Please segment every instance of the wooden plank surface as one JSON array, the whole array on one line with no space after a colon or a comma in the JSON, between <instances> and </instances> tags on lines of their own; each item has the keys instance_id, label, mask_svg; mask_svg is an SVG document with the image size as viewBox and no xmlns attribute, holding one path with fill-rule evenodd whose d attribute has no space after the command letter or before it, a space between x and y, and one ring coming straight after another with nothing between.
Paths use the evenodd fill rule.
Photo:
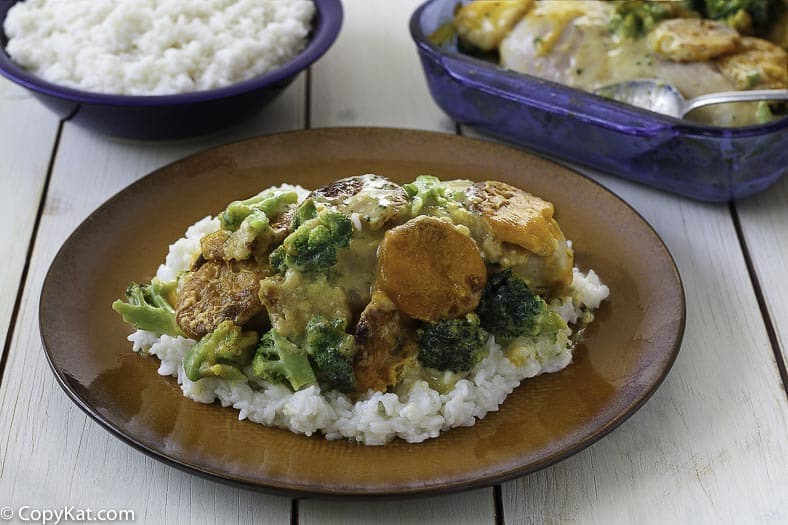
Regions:
<instances>
[{"instance_id":1,"label":"wooden plank surface","mask_svg":"<svg viewBox=\"0 0 788 525\"><path fill-rule=\"evenodd\" d=\"M431 525L494 525L494 501L490 490L477 490L465 494L384 502L322 502L304 501L299 504L299 525L406 525L423 523Z\"/></svg>"},{"instance_id":2,"label":"wooden plank surface","mask_svg":"<svg viewBox=\"0 0 788 525\"><path fill-rule=\"evenodd\" d=\"M788 362L788 295L785 290L788 274L788 175L765 192L752 198L736 203L736 209L739 215L742 230L752 263L759 279L759 283L769 315L774 326L775 334L784 362Z\"/></svg>"},{"instance_id":3,"label":"wooden plank surface","mask_svg":"<svg viewBox=\"0 0 788 525\"><path fill-rule=\"evenodd\" d=\"M688 318L684 343L671 373L652 399L642 409L609 436L570 459L538 473L503 485L504 516L508 524L543 522L554 523L785 523L788 519L787 499L788 487L788 405L746 269L727 206L702 204L605 176L594 177L626 199L655 227L676 259L686 290Z\"/></svg>"},{"instance_id":4,"label":"wooden plank surface","mask_svg":"<svg viewBox=\"0 0 788 525\"><path fill-rule=\"evenodd\" d=\"M0 355L5 347L8 330L35 222L49 162L60 120L44 108L23 89L0 77L0 168L0 208L3 212L3 219L0 223L0 245L3 249L4 262L0 267Z\"/></svg>"},{"instance_id":5,"label":"wooden plank surface","mask_svg":"<svg viewBox=\"0 0 788 525\"><path fill-rule=\"evenodd\" d=\"M66 124L54 168L49 193L32 259L29 277L0 392L0 490L3 504L13 506L45 503L50 506L72 505L135 510L139 523L216 523L250 521L270 523L290 523L290 499L257 494L207 481L152 460L113 437L90 419L64 395L48 367L41 348L37 325L38 296L45 273L59 246L84 217L115 192L157 167L220 142L226 142L252 135L300 128L304 121L305 82L302 76L271 108L251 122L222 134L179 142L150 144L107 139Z\"/></svg>"},{"instance_id":6,"label":"wooden plank surface","mask_svg":"<svg viewBox=\"0 0 788 525\"><path fill-rule=\"evenodd\" d=\"M313 68L314 81L311 96L311 125L315 127L336 126L377 126L428 129L455 132L454 124L431 99L415 46L409 34L408 23L411 13L421 4L422 0L400 0L388 2L378 2L366 0L343 0L345 15L342 31L334 46Z\"/></svg>"}]
</instances>

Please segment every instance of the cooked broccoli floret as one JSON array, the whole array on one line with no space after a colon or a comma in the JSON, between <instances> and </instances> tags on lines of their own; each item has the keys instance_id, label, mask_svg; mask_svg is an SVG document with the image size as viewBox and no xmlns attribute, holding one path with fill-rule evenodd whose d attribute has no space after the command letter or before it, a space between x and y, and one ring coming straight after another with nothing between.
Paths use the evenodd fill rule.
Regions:
<instances>
[{"instance_id":1,"label":"cooked broccoli floret","mask_svg":"<svg viewBox=\"0 0 788 525\"><path fill-rule=\"evenodd\" d=\"M434 205L439 206L444 204L448 201L445 196L445 188L437 177L428 175L422 175L417 177L413 183L404 184L403 188L411 198L411 213L415 216L419 214L424 206Z\"/></svg>"},{"instance_id":2,"label":"cooked broccoli floret","mask_svg":"<svg viewBox=\"0 0 788 525\"><path fill-rule=\"evenodd\" d=\"M499 342L506 342L521 336L534 336L550 332L554 333L566 325L562 318L552 311L542 298L530 291L524 280L516 276L509 269L490 275L476 311L479 316L482 327L494 335Z\"/></svg>"},{"instance_id":3,"label":"cooked broccoli floret","mask_svg":"<svg viewBox=\"0 0 788 525\"><path fill-rule=\"evenodd\" d=\"M256 246L261 249L267 249L270 245L274 238L274 232L270 225L269 217L264 212L256 210L244 218L237 230L233 231L224 244L224 254L227 261L232 259L238 261L248 259L252 254L252 247Z\"/></svg>"},{"instance_id":4,"label":"cooked broccoli floret","mask_svg":"<svg viewBox=\"0 0 788 525\"><path fill-rule=\"evenodd\" d=\"M746 33L754 32L760 34L768 30L780 7L780 0L694 0L694 4L709 18L724 21L736 29Z\"/></svg>"},{"instance_id":5,"label":"cooked broccoli floret","mask_svg":"<svg viewBox=\"0 0 788 525\"><path fill-rule=\"evenodd\" d=\"M285 238L281 246L274 250L269 257L269 262L276 272L283 272L287 267L302 272L318 272L327 270L337 262L337 248L348 248L352 233L352 224L349 218L338 212L325 211L318 213L313 209L315 205L309 200L300 206L296 216L297 229Z\"/></svg>"},{"instance_id":6,"label":"cooked broccoli floret","mask_svg":"<svg viewBox=\"0 0 788 525\"><path fill-rule=\"evenodd\" d=\"M278 383L286 382L296 391L308 385L316 384L317 380L309 361L307 352L279 334L272 328L262 338L252 361L252 370L255 376L267 381Z\"/></svg>"},{"instance_id":7,"label":"cooked broccoli floret","mask_svg":"<svg viewBox=\"0 0 788 525\"><path fill-rule=\"evenodd\" d=\"M257 333L253 331L243 331L230 320L225 320L217 326L215 330L201 339L197 344L188 351L184 357L184 370L188 378L193 381L208 377L217 377L225 379L245 379L242 368L250 364L258 340Z\"/></svg>"},{"instance_id":8,"label":"cooked broccoli floret","mask_svg":"<svg viewBox=\"0 0 788 525\"><path fill-rule=\"evenodd\" d=\"M423 210L427 208L441 208L445 211L450 212L458 207L468 198L465 191L472 182L460 180L443 182L435 176L427 175L419 175L412 183L404 184L402 187L410 198L411 210L411 215L415 217L421 214L433 214L435 210Z\"/></svg>"},{"instance_id":9,"label":"cooked broccoli floret","mask_svg":"<svg viewBox=\"0 0 788 525\"><path fill-rule=\"evenodd\" d=\"M123 321L132 324L135 328L172 336L183 335L176 321L175 311L166 298L176 285L175 281L165 284L154 278L149 286L131 282L125 292L127 302L116 300L111 307L122 316Z\"/></svg>"},{"instance_id":10,"label":"cooked broccoli floret","mask_svg":"<svg viewBox=\"0 0 788 525\"><path fill-rule=\"evenodd\" d=\"M295 191L275 190L267 190L255 196L245 200L231 202L223 212L218 215L223 229L233 231L237 230L243 221L254 212L261 212L270 218L279 215L285 211L289 205L296 203L298 199L298 195Z\"/></svg>"},{"instance_id":11,"label":"cooked broccoli floret","mask_svg":"<svg viewBox=\"0 0 788 525\"><path fill-rule=\"evenodd\" d=\"M435 323L427 323L417 330L417 335L419 348L418 359L423 366L439 370L450 370L457 373L470 371L473 366L483 359L487 352L485 344L486 335L479 325L479 318L473 314L468 314L465 318L441 320Z\"/></svg>"},{"instance_id":12,"label":"cooked broccoli floret","mask_svg":"<svg viewBox=\"0 0 788 525\"><path fill-rule=\"evenodd\" d=\"M319 315L315 315L306 326L306 340L305 347L315 367L319 380L328 387L343 392L350 392L355 390L355 377L352 362L355 351L355 344L353 336L345 332L345 322L341 319L330 321Z\"/></svg>"},{"instance_id":13,"label":"cooked broccoli floret","mask_svg":"<svg viewBox=\"0 0 788 525\"><path fill-rule=\"evenodd\" d=\"M283 273L287 270L286 257L286 253L284 247L281 245L270 253L269 258L269 263L272 269L276 273Z\"/></svg>"},{"instance_id":14,"label":"cooked broccoli floret","mask_svg":"<svg viewBox=\"0 0 788 525\"><path fill-rule=\"evenodd\" d=\"M674 6L669 2L638 0L627 0L615 3L616 11L611 22L613 31L627 38L637 38L649 32L659 21L676 16Z\"/></svg>"},{"instance_id":15,"label":"cooked broccoli floret","mask_svg":"<svg viewBox=\"0 0 788 525\"><path fill-rule=\"evenodd\" d=\"M313 200L310 197L300 204L295 213L293 227L297 228L307 221L316 218L318 214L316 206Z\"/></svg>"}]
</instances>

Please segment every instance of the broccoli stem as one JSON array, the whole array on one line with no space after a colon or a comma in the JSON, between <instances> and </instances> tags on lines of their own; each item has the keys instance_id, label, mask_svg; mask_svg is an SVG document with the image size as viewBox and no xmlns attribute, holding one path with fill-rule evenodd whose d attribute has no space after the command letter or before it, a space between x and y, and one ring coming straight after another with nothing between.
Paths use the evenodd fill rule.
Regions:
<instances>
[{"instance_id":1,"label":"broccoli stem","mask_svg":"<svg viewBox=\"0 0 788 525\"><path fill-rule=\"evenodd\" d=\"M165 334L173 336L184 335L176 321L175 311L166 298L176 286L177 282L161 283L158 279L154 278L149 286L131 282L125 292L127 301L117 300L112 304L112 308L121 315L123 321L132 325L137 329L150 331L159 334Z\"/></svg>"},{"instance_id":2,"label":"broccoli stem","mask_svg":"<svg viewBox=\"0 0 788 525\"><path fill-rule=\"evenodd\" d=\"M289 205L296 203L298 199L298 194L293 191L284 191L276 190L272 191L265 191L255 196L245 200L231 202L225 210L218 215L223 229L234 231L239 228L244 219L254 212L258 211L263 213L269 218L283 213Z\"/></svg>"},{"instance_id":3,"label":"broccoli stem","mask_svg":"<svg viewBox=\"0 0 788 525\"><path fill-rule=\"evenodd\" d=\"M414 182L403 185L403 188L411 198L411 214L415 216L419 215L424 207L430 205L440 205L446 202L445 193L445 188L437 177L429 175L422 175L417 177Z\"/></svg>"}]
</instances>

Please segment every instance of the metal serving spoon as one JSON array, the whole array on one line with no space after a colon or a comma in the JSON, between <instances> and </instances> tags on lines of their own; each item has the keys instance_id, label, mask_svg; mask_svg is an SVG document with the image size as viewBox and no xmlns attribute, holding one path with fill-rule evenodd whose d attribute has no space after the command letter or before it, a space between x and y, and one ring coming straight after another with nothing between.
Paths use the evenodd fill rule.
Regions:
<instances>
[{"instance_id":1,"label":"metal serving spoon","mask_svg":"<svg viewBox=\"0 0 788 525\"><path fill-rule=\"evenodd\" d=\"M769 89L719 92L700 96L687 100L683 96L674 86L662 82L647 80L634 80L611 85L595 90L595 94L646 109L678 118L682 118L691 111L704 106L723 103L749 101L767 101L788 100L788 89Z\"/></svg>"}]
</instances>

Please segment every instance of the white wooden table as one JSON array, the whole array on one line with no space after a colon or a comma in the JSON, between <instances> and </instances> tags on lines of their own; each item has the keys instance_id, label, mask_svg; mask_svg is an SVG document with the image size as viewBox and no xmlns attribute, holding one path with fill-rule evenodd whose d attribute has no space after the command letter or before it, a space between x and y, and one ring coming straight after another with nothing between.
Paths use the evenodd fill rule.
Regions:
<instances>
[{"instance_id":1,"label":"white wooden table","mask_svg":"<svg viewBox=\"0 0 788 525\"><path fill-rule=\"evenodd\" d=\"M406 25L419 0L387 1L345 0L346 20L339 39L329 53L293 84L275 104L250 123L209 137L171 143L124 142L98 136L58 120L21 89L0 80L0 245L3 257L0 276L0 507L40 509L78 508L134 510L137 522L209 523L240 522L287 523L673 523L788 523L788 403L785 368L788 342L788 177L758 197L728 205L702 204L600 174L589 174L632 204L658 231L675 257L686 287L688 319L683 347L667 380L641 410L608 437L569 459L537 473L496 487L448 496L390 502L293 501L211 482L159 463L117 440L86 416L60 389L44 358L37 323L38 298L44 276L57 249L76 226L109 196L157 167L207 147L260 134L311 127L370 125L462 132L431 100Z\"/></svg>"}]
</instances>

